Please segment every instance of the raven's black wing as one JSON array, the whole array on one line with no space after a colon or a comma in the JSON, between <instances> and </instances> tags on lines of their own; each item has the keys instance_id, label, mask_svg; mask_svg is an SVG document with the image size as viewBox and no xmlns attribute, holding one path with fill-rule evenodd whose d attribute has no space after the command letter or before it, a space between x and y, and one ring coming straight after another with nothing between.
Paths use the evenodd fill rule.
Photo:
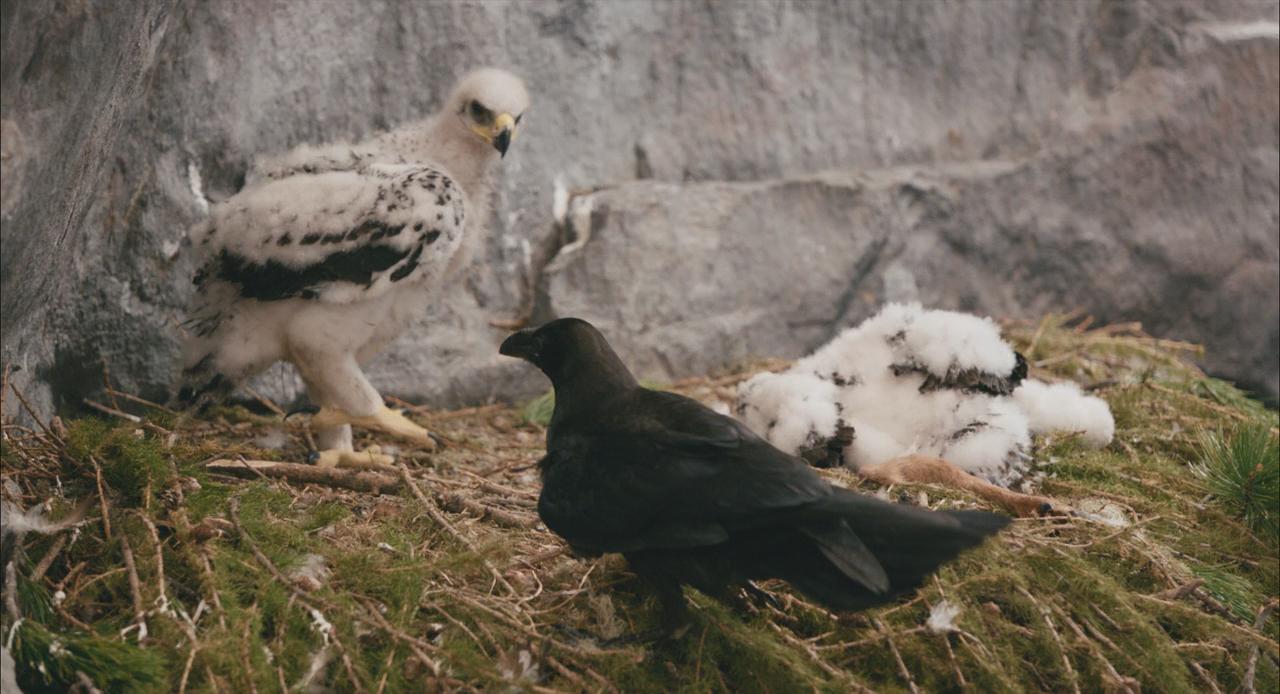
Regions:
<instances>
[{"instance_id":1,"label":"raven's black wing","mask_svg":"<svg viewBox=\"0 0 1280 694\"><path fill-rule=\"evenodd\" d=\"M538 509L547 526L581 549L597 552L684 548L719 544L736 532L775 525L791 526L814 542L843 572L874 590L883 590L888 581L878 562L843 520L822 510L822 502L833 496L833 489L805 463L774 448L737 421L714 412L695 401L672 393L638 390L614 402L588 426L569 424L551 430L548 458L543 462L544 485Z\"/></svg>"}]
</instances>

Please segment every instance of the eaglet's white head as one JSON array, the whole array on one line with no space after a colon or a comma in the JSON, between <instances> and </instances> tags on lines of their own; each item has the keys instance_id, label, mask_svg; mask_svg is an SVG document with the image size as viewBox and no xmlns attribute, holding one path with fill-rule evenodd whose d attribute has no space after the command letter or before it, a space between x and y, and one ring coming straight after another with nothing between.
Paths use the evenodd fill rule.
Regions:
<instances>
[{"instance_id":1,"label":"eaglet's white head","mask_svg":"<svg viewBox=\"0 0 1280 694\"><path fill-rule=\"evenodd\" d=\"M462 78L448 100L442 113L456 115L458 121L483 142L494 147L503 157L516 136L522 117L529 104L529 95L523 81L512 73L496 68L483 68L471 72Z\"/></svg>"}]
</instances>

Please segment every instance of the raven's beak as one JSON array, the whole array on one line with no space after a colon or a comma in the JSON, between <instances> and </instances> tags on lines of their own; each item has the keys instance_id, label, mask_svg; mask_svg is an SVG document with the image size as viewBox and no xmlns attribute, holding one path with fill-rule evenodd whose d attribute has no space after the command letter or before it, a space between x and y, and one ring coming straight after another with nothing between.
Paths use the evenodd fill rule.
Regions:
<instances>
[{"instance_id":1,"label":"raven's beak","mask_svg":"<svg viewBox=\"0 0 1280 694\"><path fill-rule=\"evenodd\" d=\"M499 351L501 355L513 357L531 361L537 357L538 351L538 341L534 334L534 329L526 329L511 334L501 345Z\"/></svg>"},{"instance_id":2,"label":"raven's beak","mask_svg":"<svg viewBox=\"0 0 1280 694\"><path fill-rule=\"evenodd\" d=\"M514 119L509 113L501 113L494 119L493 129L492 144L500 153L504 158L514 136L514 132L516 124Z\"/></svg>"}]
</instances>

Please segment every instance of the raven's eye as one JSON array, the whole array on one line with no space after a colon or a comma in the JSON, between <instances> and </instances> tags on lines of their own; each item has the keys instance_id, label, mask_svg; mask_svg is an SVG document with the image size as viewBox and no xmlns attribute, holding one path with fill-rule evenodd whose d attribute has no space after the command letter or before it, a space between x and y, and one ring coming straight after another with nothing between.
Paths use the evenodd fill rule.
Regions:
<instances>
[{"instance_id":1,"label":"raven's eye","mask_svg":"<svg viewBox=\"0 0 1280 694\"><path fill-rule=\"evenodd\" d=\"M469 113L472 120L479 125L488 125L492 122L494 117L492 112L477 101L472 100L469 105Z\"/></svg>"}]
</instances>

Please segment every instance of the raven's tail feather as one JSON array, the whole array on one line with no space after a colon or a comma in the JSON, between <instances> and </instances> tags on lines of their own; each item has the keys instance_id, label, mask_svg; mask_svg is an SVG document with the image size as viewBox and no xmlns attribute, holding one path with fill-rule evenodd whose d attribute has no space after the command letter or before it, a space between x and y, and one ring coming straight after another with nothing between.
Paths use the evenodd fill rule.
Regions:
<instances>
[{"instance_id":1,"label":"raven's tail feather","mask_svg":"<svg viewBox=\"0 0 1280 694\"><path fill-rule=\"evenodd\" d=\"M1006 516L980 511L932 511L904 504L895 504L840 489L821 510L827 516L825 538L808 543L790 543L789 547L776 546L778 551L758 554L754 573L785 579L804 593L833 609L858 610L889 602L903 593L916 589L942 565L996 533L1011 521ZM878 572L873 568L850 572L849 564L867 564L867 551L887 578L888 590L876 590L864 577ZM847 544L866 548L835 561L831 556L842 544L831 538L833 526L836 533L849 532L860 542ZM814 533L806 527L802 532L812 541ZM833 515L843 521L834 526L829 522Z\"/></svg>"}]
</instances>

